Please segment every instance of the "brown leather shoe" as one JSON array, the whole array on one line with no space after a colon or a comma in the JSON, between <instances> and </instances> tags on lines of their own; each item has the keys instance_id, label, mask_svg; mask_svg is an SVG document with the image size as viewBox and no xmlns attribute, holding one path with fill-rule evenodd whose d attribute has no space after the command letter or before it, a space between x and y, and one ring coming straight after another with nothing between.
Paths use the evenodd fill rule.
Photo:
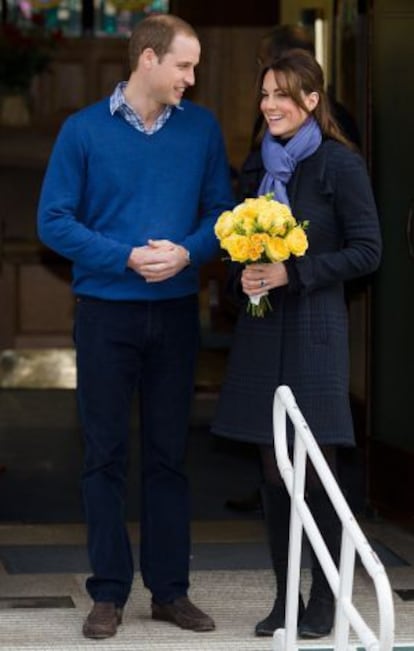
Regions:
<instances>
[{"instance_id":1,"label":"brown leather shoe","mask_svg":"<svg viewBox=\"0 0 414 651\"><path fill-rule=\"evenodd\" d=\"M122 609L116 607L113 602L95 602L93 607L86 619L83 626L83 635L88 638L97 639L104 639L115 635L117 631L117 627L122 623Z\"/></svg>"},{"instance_id":2,"label":"brown leather shoe","mask_svg":"<svg viewBox=\"0 0 414 651\"><path fill-rule=\"evenodd\" d=\"M215 629L215 624L211 617L210 617L195 606L186 596L178 598L170 603L160 605L152 601L152 618L155 620L166 621L175 624L181 628L192 630L198 632L211 631Z\"/></svg>"}]
</instances>

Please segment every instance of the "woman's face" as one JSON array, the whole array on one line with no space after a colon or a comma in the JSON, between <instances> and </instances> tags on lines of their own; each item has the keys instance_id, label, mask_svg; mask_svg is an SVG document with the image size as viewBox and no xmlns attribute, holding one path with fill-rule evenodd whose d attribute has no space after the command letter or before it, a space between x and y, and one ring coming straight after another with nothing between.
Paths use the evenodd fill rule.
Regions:
<instances>
[{"instance_id":1,"label":"woman's face","mask_svg":"<svg viewBox=\"0 0 414 651\"><path fill-rule=\"evenodd\" d=\"M276 79L275 74L272 70L268 70L263 78L262 91L262 98L260 104L260 108L267 123L271 135L279 137L283 139L292 137L299 129L308 117L308 113L280 88ZM315 92L308 95L302 92L303 101L309 112L313 111L318 102L318 94Z\"/></svg>"}]
</instances>

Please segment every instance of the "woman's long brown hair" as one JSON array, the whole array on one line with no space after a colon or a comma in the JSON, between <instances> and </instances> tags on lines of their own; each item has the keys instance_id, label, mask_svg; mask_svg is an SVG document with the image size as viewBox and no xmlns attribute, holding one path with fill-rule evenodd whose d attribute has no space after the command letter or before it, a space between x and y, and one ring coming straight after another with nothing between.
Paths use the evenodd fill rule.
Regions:
<instances>
[{"instance_id":1,"label":"woman's long brown hair","mask_svg":"<svg viewBox=\"0 0 414 651\"><path fill-rule=\"evenodd\" d=\"M259 105L261 98L261 92L264 76L269 70L273 71L279 88L289 96L300 108L309 113L302 96L302 92L307 95L315 91L319 97L318 105L312 112L321 129L323 136L337 140L350 148L354 148L353 144L345 137L333 116L330 107L330 101L325 91L323 70L313 55L303 49L294 49L287 52L280 57L267 64L261 73L259 83Z\"/></svg>"}]
</instances>

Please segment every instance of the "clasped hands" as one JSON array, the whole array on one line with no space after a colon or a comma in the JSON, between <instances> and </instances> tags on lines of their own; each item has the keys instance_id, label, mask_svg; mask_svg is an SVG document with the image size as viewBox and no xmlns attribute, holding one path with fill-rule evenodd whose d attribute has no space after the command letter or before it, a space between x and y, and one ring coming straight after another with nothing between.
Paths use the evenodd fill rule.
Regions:
<instances>
[{"instance_id":1,"label":"clasped hands","mask_svg":"<svg viewBox=\"0 0 414 651\"><path fill-rule=\"evenodd\" d=\"M187 250L182 246L174 243L168 240L149 240L147 245L133 248L128 260L127 266L137 273L143 276L147 282L160 282L172 277L179 273L183 268L189 264L189 259Z\"/></svg>"},{"instance_id":2,"label":"clasped hands","mask_svg":"<svg viewBox=\"0 0 414 651\"><path fill-rule=\"evenodd\" d=\"M249 264L243 269L241 277L241 283L243 292L249 296L257 296L265 294L271 289L288 284L288 277L285 265L279 261L274 263L255 263Z\"/></svg>"}]
</instances>

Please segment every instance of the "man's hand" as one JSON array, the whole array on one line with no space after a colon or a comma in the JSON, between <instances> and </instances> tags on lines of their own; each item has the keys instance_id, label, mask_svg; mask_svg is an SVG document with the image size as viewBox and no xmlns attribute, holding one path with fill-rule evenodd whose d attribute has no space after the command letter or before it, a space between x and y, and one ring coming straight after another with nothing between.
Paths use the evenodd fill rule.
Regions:
<instances>
[{"instance_id":1,"label":"man's hand","mask_svg":"<svg viewBox=\"0 0 414 651\"><path fill-rule=\"evenodd\" d=\"M147 282L160 282L174 276L180 272L183 268L189 264L189 258L188 251L183 247L168 240L149 240L148 245L140 247L134 247L130 255L128 262L128 267L143 276Z\"/></svg>"}]
</instances>

